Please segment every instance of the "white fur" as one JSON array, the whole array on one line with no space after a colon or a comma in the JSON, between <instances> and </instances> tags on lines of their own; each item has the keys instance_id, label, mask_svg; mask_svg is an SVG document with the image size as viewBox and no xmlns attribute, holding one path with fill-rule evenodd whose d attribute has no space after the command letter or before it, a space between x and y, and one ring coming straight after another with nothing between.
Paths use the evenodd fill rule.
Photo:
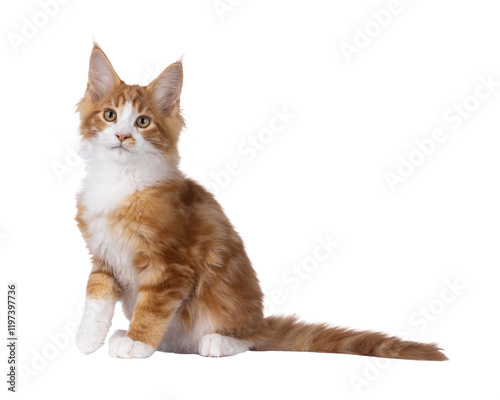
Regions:
<instances>
[{"instance_id":1,"label":"white fur","mask_svg":"<svg viewBox=\"0 0 500 400\"><path fill-rule=\"evenodd\" d=\"M88 223L87 229L90 235L87 241L87 245L95 256L103 260L112 267L114 276L120 284L124 291L124 297L128 309L132 310L126 314L128 318L131 318L133 307L134 307L138 290L136 275L136 269L132 266L133 256L131 249L131 244L118 232L114 232L110 229L106 215L102 213L87 219Z\"/></svg>"},{"instance_id":2,"label":"white fur","mask_svg":"<svg viewBox=\"0 0 500 400\"><path fill-rule=\"evenodd\" d=\"M142 342L134 340L126 336L126 332L123 330L116 330L109 340L109 355L113 357L130 359L131 358L146 358L150 356L155 352L154 348Z\"/></svg>"},{"instance_id":3,"label":"white fur","mask_svg":"<svg viewBox=\"0 0 500 400\"><path fill-rule=\"evenodd\" d=\"M247 341L228 336L224 336L216 333L212 333L202 337L199 343L199 354L207 357L217 357L230 356L244 352L250 349L251 343Z\"/></svg>"},{"instance_id":4,"label":"white fur","mask_svg":"<svg viewBox=\"0 0 500 400\"><path fill-rule=\"evenodd\" d=\"M82 194L82 201L92 215L100 213L106 214L114 210L128 195L165 180L179 173L175 160L168 160L166 156L158 150L140 134L135 126L135 120L139 115L130 102L126 102L122 108L115 110L117 114L116 123L112 123L106 128L94 139L88 140L87 144L91 144L91 150L86 152L86 168L87 174L83 181ZM121 148L117 134L131 134L137 142L132 148L124 144L125 149Z\"/></svg>"},{"instance_id":5,"label":"white fur","mask_svg":"<svg viewBox=\"0 0 500 400\"><path fill-rule=\"evenodd\" d=\"M76 342L77 346L82 353L87 354L94 352L103 345L106 336L109 330L114 312L115 305L115 301L102 299L98 300L87 298L84 311L81 322L76 335Z\"/></svg>"},{"instance_id":6,"label":"white fur","mask_svg":"<svg viewBox=\"0 0 500 400\"><path fill-rule=\"evenodd\" d=\"M131 289L132 294L136 292L135 281L135 271L132 267L133 255L130 250L133 246L122 237L121 232L115 232L109 227L107 216L119 206L125 199L129 195L165 180L179 173L175 163L170 163L165 155L161 153L139 133L134 123L139 114L133 107L131 102L126 102L122 108L115 110L117 114L116 123L112 123L95 138L87 142L91 146L91 150L86 152L86 173L80 195L80 201L86 210L83 217L88 224L88 229L90 236L87 243L92 253L112 267L119 282L127 289ZM116 134L132 134L136 141L136 145L125 150L118 147L120 142Z\"/></svg>"},{"instance_id":7,"label":"white fur","mask_svg":"<svg viewBox=\"0 0 500 400\"><path fill-rule=\"evenodd\" d=\"M124 311L128 318L131 318L137 295L136 272L132 265L134 255L131 250L135 247L123 237L122 232L113 231L108 222L108 217L128 196L179 174L177 167L177 160L170 160L143 137L135 126L135 121L139 115L129 101L122 108L115 110L117 114L116 123L111 123L96 137L86 143L91 150L85 152L86 164L86 174L79 198L84 210L83 218L87 222L89 235L87 244L93 254L111 266L115 276L125 291L123 298ZM138 358L150 356L155 351L152 347L140 342L136 342L125 336L124 331L117 331L110 340L110 355L122 358ZM82 327L78 340L80 349L85 352L92 352L101 346L108 330L111 318L94 333L90 319L84 324L82 319ZM178 343L175 347L194 349L200 337L208 332L208 328L202 330L191 338L177 335ZM133 147L120 148L120 142L116 134L131 134L137 142Z\"/></svg>"}]
</instances>

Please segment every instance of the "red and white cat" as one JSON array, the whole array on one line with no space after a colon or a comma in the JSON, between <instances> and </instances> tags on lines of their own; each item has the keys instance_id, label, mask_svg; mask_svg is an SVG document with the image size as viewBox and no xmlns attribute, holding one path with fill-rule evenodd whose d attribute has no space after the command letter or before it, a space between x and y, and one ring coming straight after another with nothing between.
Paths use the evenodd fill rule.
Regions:
<instances>
[{"instance_id":1,"label":"red and white cat","mask_svg":"<svg viewBox=\"0 0 500 400\"><path fill-rule=\"evenodd\" d=\"M321 324L306 324L291 316L263 317L263 295L241 239L217 202L209 192L179 171L178 139L184 124L179 105L184 72L180 61L171 65L146 87L125 84L118 76L103 51L95 44L91 54L87 89L78 106L81 121L80 132L82 137L93 149L86 161L86 174L77 201L78 212L76 220L92 256L92 268L88 282L85 311L76 338L78 348L85 354L92 353L102 346L107 335L117 301L121 301L130 324L127 331L118 330L109 339L109 355L121 358L142 358L151 356L156 350L181 353L197 353L203 356L229 356L249 350L300 351L342 353L421 360L446 360L445 356L436 345L406 341L380 333L355 331Z\"/></svg>"}]
</instances>

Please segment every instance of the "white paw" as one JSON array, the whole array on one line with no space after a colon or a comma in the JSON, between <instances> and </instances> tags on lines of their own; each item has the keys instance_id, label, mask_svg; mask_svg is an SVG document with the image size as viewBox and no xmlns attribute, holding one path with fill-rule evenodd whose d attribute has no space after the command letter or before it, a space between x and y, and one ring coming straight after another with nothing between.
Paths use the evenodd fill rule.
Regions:
<instances>
[{"instance_id":1,"label":"white paw","mask_svg":"<svg viewBox=\"0 0 500 400\"><path fill-rule=\"evenodd\" d=\"M108 300L97 300L87 299L83 316L80 325L76 334L76 344L78 348L82 353L87 354L92 353L102 346L110 327L115 303Z\"/></svg>"},{"instance_id":2,"label":"white paw","mask_svg":"<svg viewBox=\"0 0 500 400\"><path fill-rule=\"evenodd\" d=\"M109 340L109 355L113 357L120 358L146 358L150 356L155 352L154 348L142 342L134 340L126 336L126 331L122 330L116 330Z\"/></svg>"},{"instance_id":3,"label":"white paw","mask_svg":"<svg viewBox=\"0 0 500 400\"><path fill-rule=\"evenodd\" d=\"M103 344L109 329L110 325L99 321L88 321L82 320L82 321L76 334L76 344L78 348L81 352L85 354L89 354L95 351L100 348Z\"/></svg>"},{"instance_id":4,"label":"white paw","mask_svg":"<svg viewBox=\"0 0 500 400\"><path fill-rule=\"evenodd\" d=\"M250 346L250 342L228 336L224 336L216 333L212 333L202 337L199 343L199 354L206 357L219 357L235 355L249 350Z\"/></svg>"}]
</instances>

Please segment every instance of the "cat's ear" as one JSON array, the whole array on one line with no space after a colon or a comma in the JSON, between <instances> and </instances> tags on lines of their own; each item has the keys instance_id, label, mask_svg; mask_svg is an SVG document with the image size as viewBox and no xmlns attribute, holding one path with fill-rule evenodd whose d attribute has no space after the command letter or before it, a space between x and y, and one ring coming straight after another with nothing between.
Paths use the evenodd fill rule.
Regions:
<instances>
[{"instance_id":1,"label":"cat's ear","mask_svg":"<svg viewBox=\"0 0 500 400\"><path fill-rule=\"evenodd\" d=\"M182 64L180 61L170 65L154 80L149 84L147 88L152 91L153 97L160 109L167 115L175 115L180 110L180 97L183 81L183 71Z\"/></svg>"},{"instance_id":2,"label":"cat's ear","mask_svg":"<svg viewBox=\"0 0 500 400\"><path fill-rule=\"evenodd\" d=\"M88 82L86 94L92 101L97 101L113 91L114 89L121 81L119 77L113 68L112 65L107 57L97 44L94 44L90 59Z\"/></svg>"}]
</instances>

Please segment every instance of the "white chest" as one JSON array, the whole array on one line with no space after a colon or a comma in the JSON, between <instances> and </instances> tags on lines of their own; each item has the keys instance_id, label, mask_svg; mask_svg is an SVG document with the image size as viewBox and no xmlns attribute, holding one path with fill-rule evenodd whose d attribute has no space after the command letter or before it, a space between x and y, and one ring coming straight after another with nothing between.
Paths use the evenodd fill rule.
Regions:
<instances>
[{"instance_id":1,"label":"white chest","mask_svg":"<svg viewBox=\"0 0 500 400\"><path fill-rule=\"evenodd\" d=\"M168 179L179 174L176 166L170 165L165 156L144 156L135 158L127 162L118 162L110 157L108 153L101 154L103 148L97 147L93 152L94 157L88 160L86 166L87 174L84 179L81 194L82 203L93 216L102 213L109 213L114 210L131 194Z\"/></svg>"},{"instance_id":2,"label":"white chest","mask_svg":"<svg viewBox=\"0 0 500 400\"><path fill-rule=\"evenodd\" d=\"M146 159L138 157L125 163L117 161L101 147L97 146L87 161L86 167L87 171L79 198L86 211L83 217L87 224L88 235L87 242L89 248L94 255L104 261L112 268L116 278L123 287L132 289L133 294L136 290L136 272L133 264L135 244L134 239L125 233L123 225L118 221L111 222L109 216L115 210L123 205L128 196L166 179L172 174L175 175L178 171L176 167L170 165L165 157L151 156Z\"/></svg>"},{"instance_id":3,"label":"white chest","mask_svg":"<svg viewBox=\"0 0 500 400\"><path fill-rule=\"evenodd\" d=\"M89 236L87 240L88 247L94 255L107 263L112 269L118 281L123 287L130 288L134 288L136 273L133 264L133 245L121 233L116 227L111 226L106 215L102 214L88 219L88 228Z\"/></svg>"},{"instance_id":4,"label":"white chest","mask_svg":"<svg viewBox=\"0 0 500 400\"><path fill-rule=\"evenodd\" d=\"M88 173L84 180L80 198L82 205L86 210L83 217L87 224L88 235L87 242L89 248L94 255L104 261L112 268L116 278L123 287L135 287L135 271L132 264L134 247L130 238L123 234L123 227L118 220L113 221L108 217L115 210L120 207L129 195L144 188L144 180L138 170L131 171L132 165L123 165L102 159L97 159L87 164Z\"/></svg>"}]
</instances>

